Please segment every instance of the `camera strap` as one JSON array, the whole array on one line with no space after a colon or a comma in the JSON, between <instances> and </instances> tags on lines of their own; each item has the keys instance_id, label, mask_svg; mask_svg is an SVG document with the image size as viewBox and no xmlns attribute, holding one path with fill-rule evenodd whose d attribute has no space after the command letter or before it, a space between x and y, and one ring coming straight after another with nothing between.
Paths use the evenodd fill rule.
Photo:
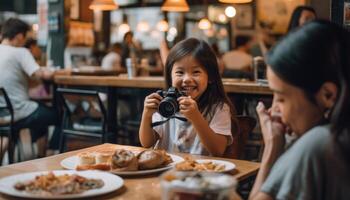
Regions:
<instances>
[{"instance_id":1,"label":"camera strap","mask_svg":"<svg viewBox=\"0 0 350 200\"><path fill-rule=\"evenodd\" d=\"M166 120L155 122L150 125L153 127L158 126L165 123L171 119L174 118L180 120L184 122L185 122L189 121L185 118L183 117L174 116L172 116L166 119Z\"/></svg>"}]
</instances>

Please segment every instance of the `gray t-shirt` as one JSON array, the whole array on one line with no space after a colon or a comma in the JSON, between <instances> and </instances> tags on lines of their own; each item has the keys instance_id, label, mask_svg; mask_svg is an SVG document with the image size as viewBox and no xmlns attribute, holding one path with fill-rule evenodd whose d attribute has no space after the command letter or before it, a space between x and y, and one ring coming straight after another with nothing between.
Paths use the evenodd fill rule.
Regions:
<instances>
[{"instance_id":1,"label":"gray t-shirt","mask_svg":"<svg viewBox=\"0 0 350 200\"><path fill-rule=\"evenodd\" d=\"M16 47L5 45L0 44L0 87L4 87L9 97L11 102L14 109L14 115L15 121L22 119L28 116L36 110L39 105L35 102L30 100L28 92L28 79L33 73L39 69L38 65L29 51L25 48ZM0 105L4 105L5 103L3 99L4 98L0 98ZM3 116L3 121L5 121L9 118Z\"/></svg>"},{"instance_id":2,"label":"gray t-shirt","mask_svg":"<svg viewBox=\"0 0 350 200\"><path fill-rule=\"evenodd\" d=\"M330 146L332 139L329 125L324 125L313 128L299 139L280 157L274 165L267 179L262 186L261 191L270 195L275 199L302 200L308 199L312 200L317 199L350 199L350 179L345 176L340 176L333 172L340 168L330 158Z\"/></svg>"}]
</instances>

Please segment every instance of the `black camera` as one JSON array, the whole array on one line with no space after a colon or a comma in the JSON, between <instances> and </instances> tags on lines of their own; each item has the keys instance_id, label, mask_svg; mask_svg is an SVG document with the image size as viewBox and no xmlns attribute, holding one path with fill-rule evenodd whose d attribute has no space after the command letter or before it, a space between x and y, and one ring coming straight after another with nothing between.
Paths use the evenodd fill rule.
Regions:
<instances>
[{"instance_id":1,"label":"black camera","mask_svg":"<svg viewBox=\"0 0 350 200\"><path fill-rule=\"evenodd\" d=\"M158 109L158 111L163 117L168 118L169 118L175 115L175 113L179 111L179 105L177 99L182 96L185 96L182 92L178 91L175 87L171 87L167 90L169 91L164 91L158 90L157 92L159 95L163 97L163 99L160 103Z\"/></svg>"}]
</instances>

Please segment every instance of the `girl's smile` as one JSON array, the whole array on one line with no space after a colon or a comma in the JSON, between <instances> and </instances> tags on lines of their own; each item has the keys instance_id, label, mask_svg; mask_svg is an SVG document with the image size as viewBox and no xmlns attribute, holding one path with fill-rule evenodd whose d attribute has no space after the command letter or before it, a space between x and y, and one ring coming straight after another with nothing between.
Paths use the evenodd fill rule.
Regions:
<instances>
[{"instance_id":1,"label":"girl's smile","mask_svg":"<svg viewBox=\"0 0 350 200\"><path fill-rule=\"evenodd\" d=\"M202 95L207 88L208 82L208 74L200 64L191 56L187 56L177 62L175 62L171 72L172 82L172 86L175 87L182 92L196 100Z\"/></svg>"}]
</instances>

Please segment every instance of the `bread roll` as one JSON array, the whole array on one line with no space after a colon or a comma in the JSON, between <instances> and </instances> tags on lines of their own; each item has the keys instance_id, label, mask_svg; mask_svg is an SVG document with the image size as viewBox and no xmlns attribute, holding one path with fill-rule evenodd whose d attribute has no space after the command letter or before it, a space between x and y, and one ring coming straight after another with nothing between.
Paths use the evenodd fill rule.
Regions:
<instances>
[{"instance_id":1,"label":"bread roll","mask_svg":"<svg viewBox=\"0 0 350 200\"><path fill-rule=\"evenodd\" d=\"M96 164L105 163L110 163L111 161L112 154L104 153L96 153L96 158L95 156Z\"/></svg>"},{"instance_id":2,"label":"bread roll","mask_svg":"<svg viewBox=\"0 0 350 200\"><path fill-rule=\"evenodd\" d=\"M138 154L138 160L139 168L142 169L152 169L160 167L164 163L164 159L165 159L161 152L160 152L156 150L146 150Z\"/></svg>"},{"instance_id":3,"label":"bread roll","mask_svg":"<svg viewBox=\"0 0 350 200\"><path fill-rule=\"evenodd\" d=\"M95 154L93 153L87 153L86 152L78 154L78 156L79 160L78 165L91 165L95 164Z\"/></svg>"},{"instance_id":4,"label":"bread roll","mask_svg":"<svg viewBox=\"0 0 350 200\"><path fill-rule=\"evenodd\" d=\"M117 149L113 155L112 158L111 162L112 170L117 171L134 171L138 170L138 162L136 156L130 151L121 149Z\"/></svg>"}]
</instances>

